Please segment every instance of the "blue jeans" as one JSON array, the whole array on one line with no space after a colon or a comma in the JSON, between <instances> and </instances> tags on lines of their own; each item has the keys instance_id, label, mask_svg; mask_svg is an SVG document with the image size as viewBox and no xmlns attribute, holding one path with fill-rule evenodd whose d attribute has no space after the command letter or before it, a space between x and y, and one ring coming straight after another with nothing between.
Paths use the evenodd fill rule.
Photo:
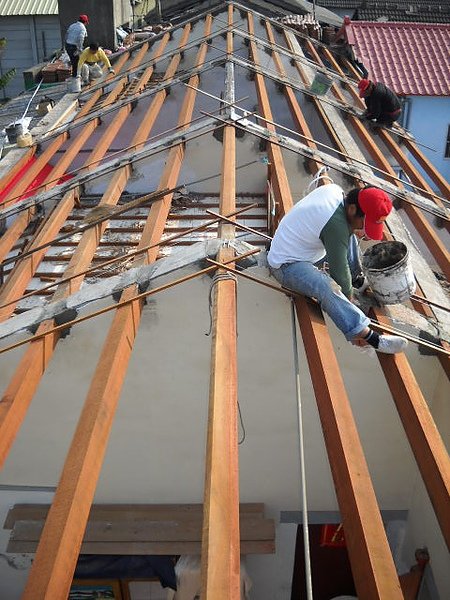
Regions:
<instances>
[{"instance_id":1,"label":"blue jeans","mask_svg":"<svg viewBox=\"0 0 450 600\"><path fill-rule=\"evenodd\" d=\"M284 263L280 268L275 269L271 268L272 273L282 286L312 298L316 298L322 308L330 317L335 324L343 333L347 340L351 340L369 325L370 319L356 306L346 298L342 292L333 290L331 277L309 262Z\"/></svg>"}]
</instances>

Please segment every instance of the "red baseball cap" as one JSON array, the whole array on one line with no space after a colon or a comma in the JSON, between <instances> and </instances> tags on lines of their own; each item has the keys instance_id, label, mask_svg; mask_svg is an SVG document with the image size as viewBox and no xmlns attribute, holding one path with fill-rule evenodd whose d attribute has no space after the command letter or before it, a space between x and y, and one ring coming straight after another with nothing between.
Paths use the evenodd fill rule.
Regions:
<instances>
[{"instance_id":1,"label":"red baseball cap","mask_svg":"<svg viewBox=\"0 0 450 600\"><path fill-rule=\"evenodd\" d=\"M366 79L361 79L358 84L359 94L360 97L364 96L363 95L367 90L370 85L370 80Z\"/></svg>"},{"instance_id":2,"label":"red baseball cap","mask_svg":"<svg viewBox=\"0 0 450 600\"><path fill-rule=\"evenodd\" d=\"M82 14L80 15L79 16L79 21L80 21L85 24L89 24L89 19L87 15L86 14Z\"/></svg>"},{"instance_id":3,"label":"red baseball cap","mask_svg":"<svg viewBox=\"0 0 450 600\"><path fill-rule=\"evenodd\" d=\"M383 226L385 218L388 216L392 209L392 202L388 195L382 190L378 188L367 188L361 190L358 195L358 203L365 215L365 222L364 227L366 235L373 240L381 240L383 236Z\"/></svg>"}]
</instances>

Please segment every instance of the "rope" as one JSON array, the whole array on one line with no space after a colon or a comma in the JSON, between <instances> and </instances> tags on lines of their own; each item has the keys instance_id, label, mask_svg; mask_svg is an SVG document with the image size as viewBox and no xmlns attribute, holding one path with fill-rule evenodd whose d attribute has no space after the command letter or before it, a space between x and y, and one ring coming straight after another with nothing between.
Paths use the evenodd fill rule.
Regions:
<instances>
[{"instance_id":1,"label":"rope","mask_svg":"<svg viewBox=\"0 0 450 600\"><path fill-rule=\"evenodd\" d=\"M309 539L307 494L306 487L305 456L303 427L302 406L300 388L300 376L299 371L298 348L294 299L291 297L292 332L293 344L294 371L295 379L299 436L299 446L300 466L301 484L303 535L305 563L305 571L307 594L308 600L313 600L312 587L311 565Z\"/></svg>"}]
</instances>

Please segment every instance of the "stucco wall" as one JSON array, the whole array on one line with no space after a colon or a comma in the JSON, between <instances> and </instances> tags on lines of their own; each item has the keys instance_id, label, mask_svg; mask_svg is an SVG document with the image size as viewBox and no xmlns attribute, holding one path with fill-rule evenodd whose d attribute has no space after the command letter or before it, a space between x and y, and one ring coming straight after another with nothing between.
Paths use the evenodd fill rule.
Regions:
<instances>
[{"instance_id":1,"label":"stucco wall","mask_svg":"<svg viewBox=\"0 0 450 600\"><path fill-rule=\"evenodd\" d=\"M121 503L125 502L148 503L201 502L203 497L204 465L209 378L210 338L204 335L209 329L208 297L211 279L203 277L157 295L146 305L123 388L96 494L95 502ZM240 467L240 496L242 502L265 502L267 515L274 518L277 526L277 555L251 556L248 567L254 584L253 598L260 600L289 600L296 525L280 525L280 511L301 510L296 399L293 374L290 303L283 295L240 279L238 286L238 313L239 398L246 438L239 447ZM53 486L57 483L64 460L111 318L106 315L79 325L61 342L32 403L30 410L0 477L0 484ZM420 538L423 499L415 494L418 472L378 362L349 345L331 324L331 331L381 509L411 510L408 526L411 530L409 553L413 552ZM338 508L304 350L300 341L300 371L305 428L305 440L309 511L334 511ZM420 363L426 371L427 383L422 387L428 400L433 406L448 389L448 383L438 380L439 364L434 357L420 357L413 346L407 353L415 368ZM0 381L6 385L21 354L19 349L3 358L0 364ZM430 519L426 540L438 539L437 525ZM254 269L254 275L268 277L267 270Z\"/></svg>"}]
</instances>

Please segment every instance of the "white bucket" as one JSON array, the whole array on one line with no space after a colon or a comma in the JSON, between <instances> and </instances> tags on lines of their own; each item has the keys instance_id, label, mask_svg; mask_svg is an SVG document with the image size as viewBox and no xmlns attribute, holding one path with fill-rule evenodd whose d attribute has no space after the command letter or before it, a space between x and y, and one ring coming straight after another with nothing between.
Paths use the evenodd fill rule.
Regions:
<instances>
[{"instance_id":1,"label":"white bucket","mask_svg":"<svg viewBox=\"0 0 450 600\"><path fill-rule=\"evenodd\" d=\"M397 241L379 242L367 249L363 256L362 263L363 269L365 274L377 300L382 304L395 304L400 303L408 299L411 294L415 292L416 284L413 271L409 259L409 254L407 246L401 242Z\"/></svg>"},{"instance_id":2,"label":"white bucket","mask_svg":"<svg viewBox=\"0 0 450 600\"><path fill-rule=\"evenodd\" d=\"M66 80L67 82L68 91L72 93L77 93L81 91L81 78L82 77L79 76L75 77L71 77Z\"/></svg>"}]
</instances>

